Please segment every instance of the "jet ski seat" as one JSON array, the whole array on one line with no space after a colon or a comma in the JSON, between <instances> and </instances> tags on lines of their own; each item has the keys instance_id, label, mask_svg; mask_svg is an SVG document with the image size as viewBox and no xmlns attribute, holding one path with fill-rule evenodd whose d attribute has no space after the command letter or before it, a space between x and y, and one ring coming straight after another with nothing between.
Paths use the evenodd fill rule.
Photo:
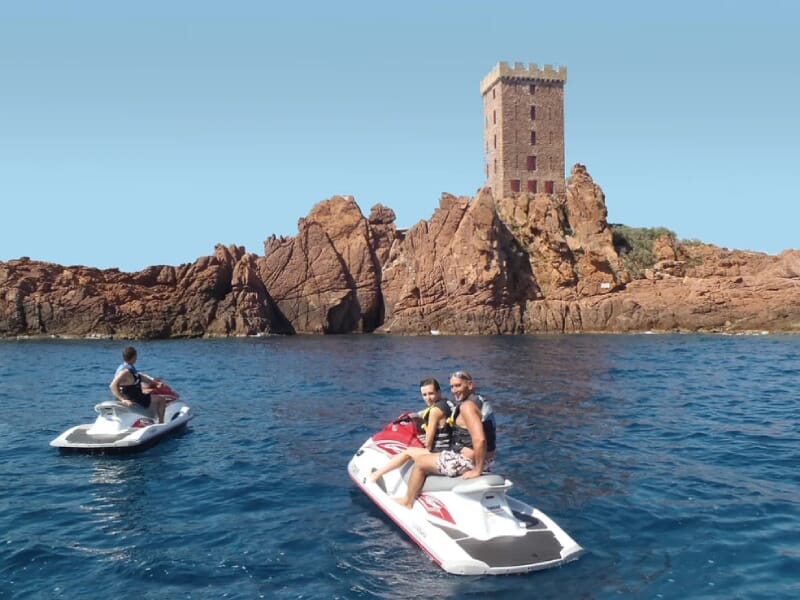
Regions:
<instances>
[{"instance_id":1,"label":"jet ski seat","mask_svg":"<svg viewBox=\"0 0 800 600\"><path fill-rule=\"evenodd\" d=\"M152 417L153 414L150 408L145 408L138 404L134 403L129 407L122 404L116 400L107 400L96 405L95 410L100 413L102 409L112 409L118 412L129 412L141 415L147 417Z\"/></svg>"},{"instance_id":2,"label":"jet ski seat","mask_svg":"<svg viewBox=\"0 0 800 600\"><path fill-rule=\"evenodd\" d=\"M488 489L505 486L506 482L505 478L499 475L493 474L484 474L479 477L465 481L462 477L449 477L441 475L429 475L426 479L425 483L422 489L423 492L451 491L460 491L455 489L459 486L464 486L463 491L477 491L480 489Z\"/></svg>"}]
</instances>

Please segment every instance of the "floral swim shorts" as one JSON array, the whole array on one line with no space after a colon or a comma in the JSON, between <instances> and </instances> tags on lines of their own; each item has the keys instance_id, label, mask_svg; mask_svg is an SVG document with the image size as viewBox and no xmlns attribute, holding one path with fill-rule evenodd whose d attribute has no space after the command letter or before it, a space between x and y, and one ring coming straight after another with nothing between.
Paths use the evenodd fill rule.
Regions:
<instances>
[{"instance_id":1,"label":"floral swim shorts","mask_svg":"<svg viewBox=\"0 0 800 600\"><path fill-rule=\"evenodd\" d=\"M457 452L450 450L444 450L439 455L437 461L438 470L443 475L450 477L455 477L463 474L475 468L474 462L470 459ZM484 462L484 472L491 472L495 460L491 459Z\"/></svg>"}]
</instances>

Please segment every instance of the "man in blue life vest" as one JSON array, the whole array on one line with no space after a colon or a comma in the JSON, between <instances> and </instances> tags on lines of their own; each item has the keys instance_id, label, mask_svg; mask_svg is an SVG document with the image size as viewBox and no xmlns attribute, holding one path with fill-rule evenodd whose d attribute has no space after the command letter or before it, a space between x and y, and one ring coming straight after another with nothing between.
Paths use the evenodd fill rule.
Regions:
<instances>
[{"instance_id":1,"label":"man in blue life vest","mask_svg":"<svg viewBox=\"0 0 800 600\"><path fill-rule=\"evenodd\" d=\"M117 369L114 377L109 387L115 398L122 404L129 407L135 403L145 408L152 408L158 416L158 423L163 423L166 404L166 400L161 396L156 394L144 393L141 385L142 381L149 383L154 387L159 385L161 380L146 374L138 372L134 365L137 359L137 351L132 347L125 347L122 353L123 362Z\"/></svg>"},{"instance_id":2,"label":"man in blue life vest","mask_svg":"<svg viewBox=\"0 0 800 600\"><path fill-rule=\"evenodd\" d=\"M476 392L473 377L467 371L455 371L450 378L450 387L456 403L453 419L450 448L439 453L426 453L414 456L415 465L409 476L406 496L397 500L408 508L412 508L415 500L422 488L428 474L445 475L451 477L461 476L464 480L479 477L485 471L490 471L494 461L496 442L496 432L494 416L488 403Z\"/></svg>"}]
</instances>

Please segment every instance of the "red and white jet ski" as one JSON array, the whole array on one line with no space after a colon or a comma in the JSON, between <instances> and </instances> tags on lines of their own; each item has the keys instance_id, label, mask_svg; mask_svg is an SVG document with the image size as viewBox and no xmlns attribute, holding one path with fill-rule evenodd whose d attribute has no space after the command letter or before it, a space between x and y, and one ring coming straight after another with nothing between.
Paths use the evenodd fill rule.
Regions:
<instances>
[{"instance_id":1,"label":"red and white jet ski","mask_svg":"<svg viewBox=\"0 0 800 600\"><path fill-rule=\"evenodd\" d=\"M486 474L474 479L466 480L460 477L428 476L424 488L410 511L393 498L405 495L407 479L413 465L413 460L385 475L376 482L370 481L370 474L409 446L422 446L419 429L412 413L406 413L367 440L349 462L348 471L354 482L446 572L461 575L494 575L529 572L557 566L576 559L583 550L571 537L541 511L506 495L513 483L498 474Z\"/></svg>"},{"instance_id":2,"label":"red and white jet ski","mask_svg":"<svg viewBox=\"0 0 800 600\"><path fill-rule=\"evenodd\" d=\"M162 383L157 387L146 391L165 397L166 405L164 423L158 424L152 411L135 404L130 407L124 406L115 399L101 402L94 407L98 415L94 423L74 426L51 441L50 445L64 452L108 453L117 452L130 452L150 447L166 435L183 427L193 418L191 408L166 384Z\"/></svg>"}]
</instances>

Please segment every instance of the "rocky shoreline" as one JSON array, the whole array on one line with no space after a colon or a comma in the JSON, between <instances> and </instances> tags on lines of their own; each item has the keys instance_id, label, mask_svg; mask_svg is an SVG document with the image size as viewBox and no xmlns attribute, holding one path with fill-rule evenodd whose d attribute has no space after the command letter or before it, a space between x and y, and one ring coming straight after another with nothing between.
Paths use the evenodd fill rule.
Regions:
<instances>
[{"instance_id":1,"label":"rocky shoreline","mask_svg":"<svg viewBox=\"0 0 800 600\"><path fill-rule=\"evenodd\" d=\"M800 332L800 251L787 250L777 256L680 241L667 230L648 230L650 238L634 239L630 229L608 224L604 194L582 165L574 165L564 197L540 194L495 199L487 188L472 198L444 194L434 215L406 230L396 229L394 211L377 204L366 218L352 197L335 196L316 205L306 217L299 220L297 236L266 239L262 257L237 246L217 246L213 254L179 266L152 266L134 273L53 264L21 258L0 263L0 337L13 339L58 337L158 339L162 338L355 333L428 334L477 334L697 332L746 333Z\"/></svg>"}]
</instances>

